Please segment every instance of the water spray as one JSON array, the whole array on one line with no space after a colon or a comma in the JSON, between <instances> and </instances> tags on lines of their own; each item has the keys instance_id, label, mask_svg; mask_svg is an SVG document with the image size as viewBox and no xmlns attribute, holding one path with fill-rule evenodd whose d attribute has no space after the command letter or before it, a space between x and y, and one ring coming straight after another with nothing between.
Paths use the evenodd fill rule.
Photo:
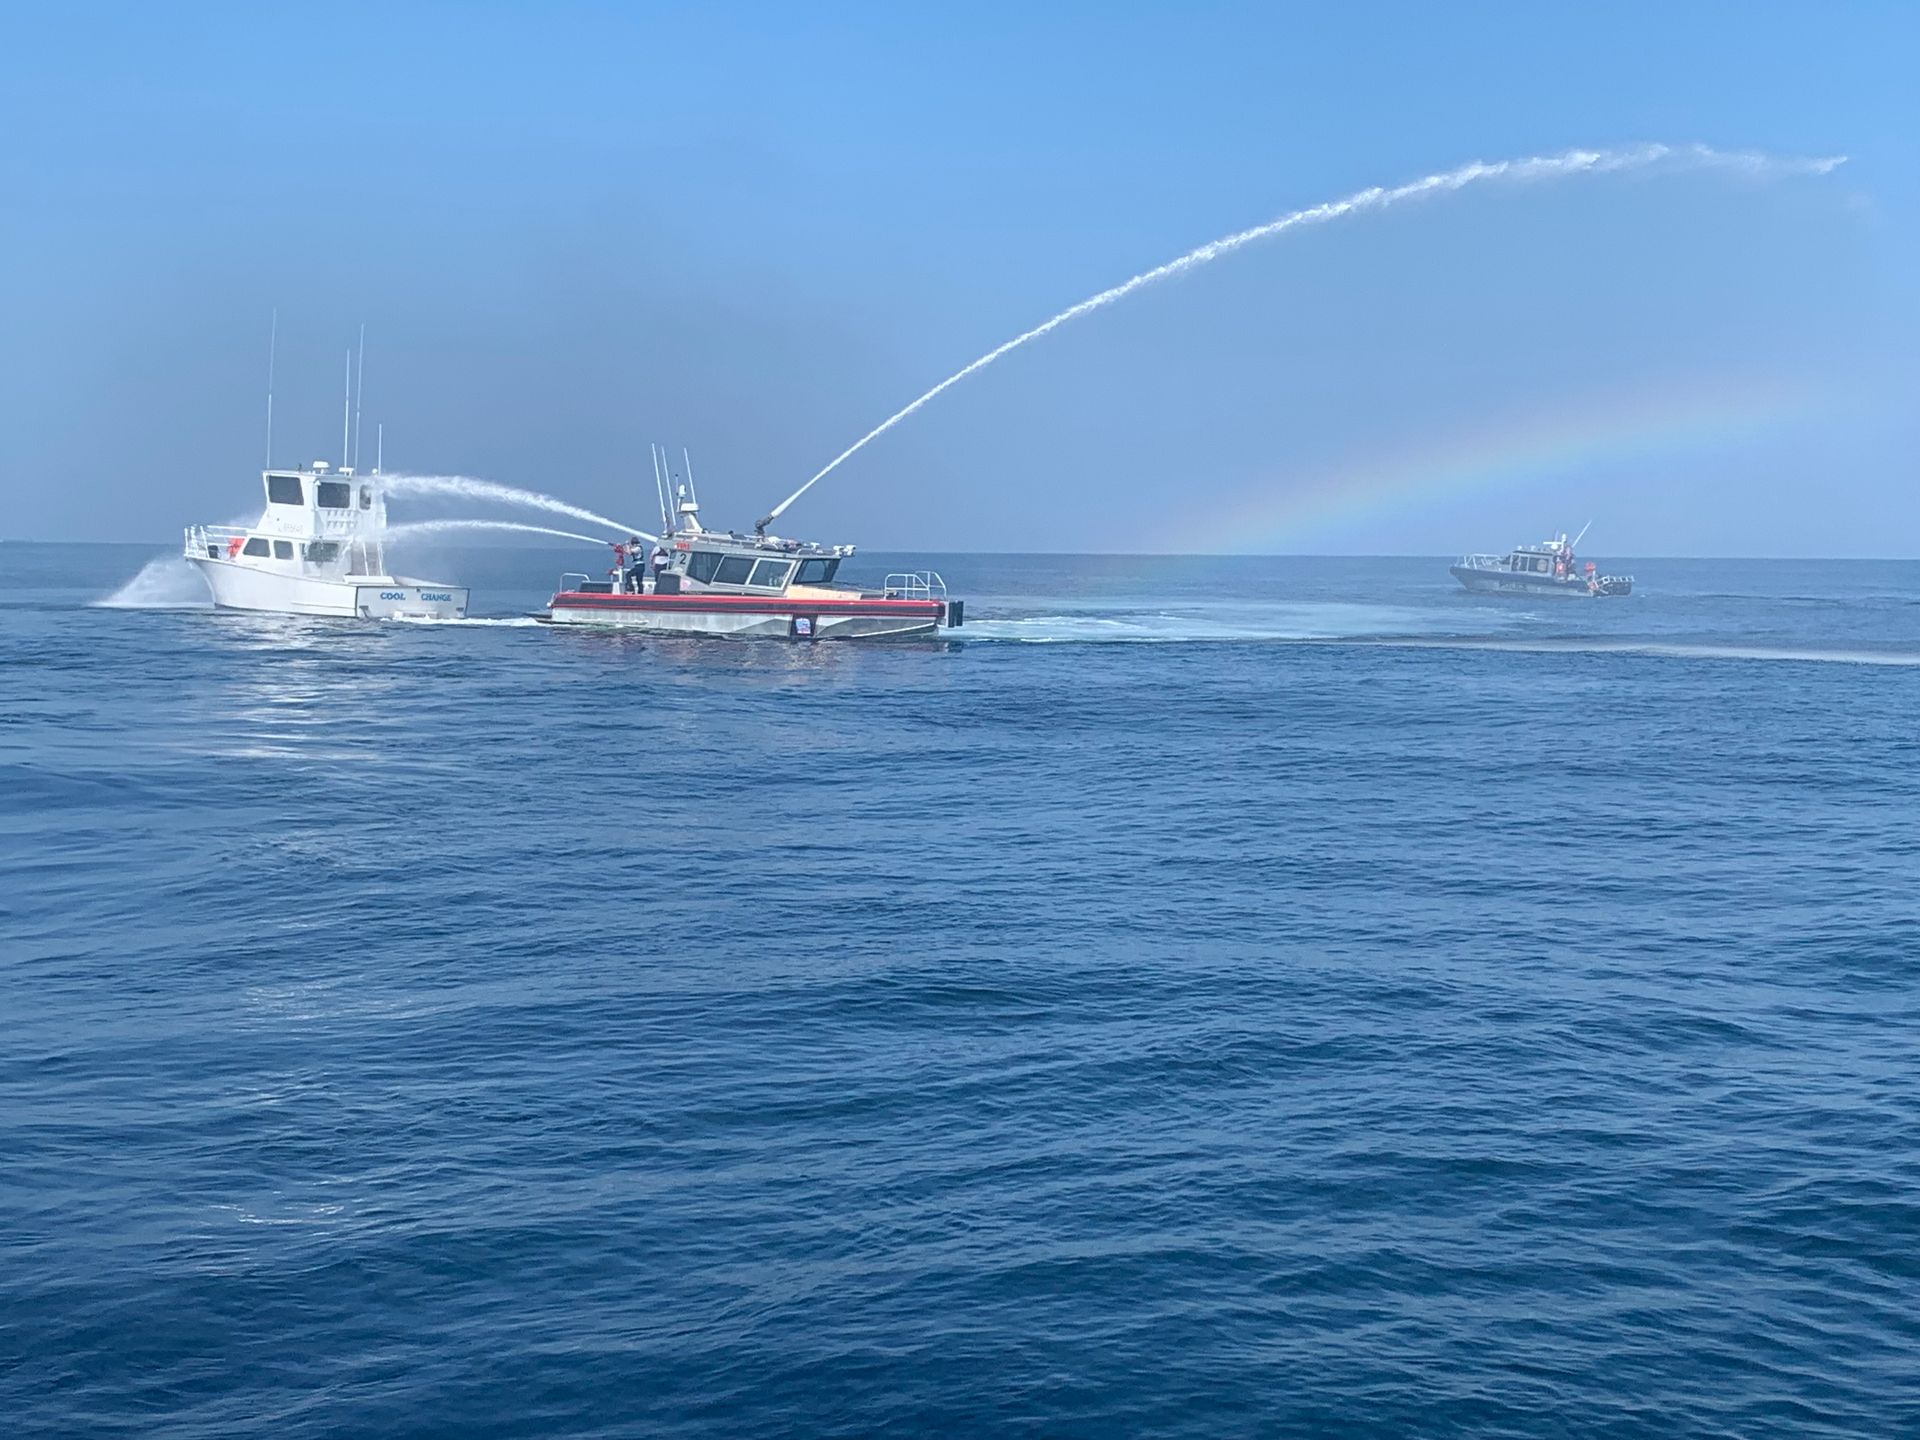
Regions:
<instances>
[{"instance_id":1,"label":"water spray","mask_svg":"<svg viewBox=\"0 0 1920 1440\"><path fill-rule=\"evenodd\" d=\"M1454 191L1485 181L1528 183L1570 176L1613 173L1657 166L1732 170L1756 178L1827 174L1845 162L1846 156L1815 158L1777 157L1757 152L1728 152L1697 144L1677 146L1657 143L1621 150L1574 150L1555 155L1469 164L1391 188L1370 187L1343 198L1291 212L1265 224L1222 237L1077 303L986 353L936 385L862 436L768 513L755 528L762 531L812 487L860 450L951 387L1012 351L1081 316L1121 300L1137 290L1208 263L1252 243L1295 229Z\"/></svg>"},{"instance_id":2,"label":"water spray","mask_svg":"<svg viewBox=\"0 0 1920 1440\"><path fill-rule=\"evenodd\" d=\"M546 527L510 522L479 519L449 519L411 522L390 526L381 533L381 540L390 542L423 534L470 530L503 530L557 537L600 546L610 543L602 538Z\"/></svg>"},{"instance_id":3,"label":"water spray","mask_svg":"<svg viewBox=\"0 0 1920 1440\"><path fill-rule=\"evenodd\" d=\"M391 495L437 495L526 506L562 515L656 542L656 535L544 494L467 476L396 474L382 477Z\"/></svg>"}]
</instances>

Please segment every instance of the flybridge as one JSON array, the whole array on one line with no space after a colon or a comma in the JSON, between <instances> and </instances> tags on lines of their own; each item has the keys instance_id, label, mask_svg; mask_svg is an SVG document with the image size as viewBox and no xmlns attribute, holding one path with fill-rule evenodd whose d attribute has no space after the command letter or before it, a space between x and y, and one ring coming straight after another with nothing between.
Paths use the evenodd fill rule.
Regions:
<instances>
[{"instance_id":1,"label":"flybridge","mask_svg":"<svg viewBox=\"0 0 1920 1440\"><path fill-rule=\"evenodd\" d=\"M360 476L350 466L334 470L323 461L305 468L272 467L262 473L265 504L260 518L252 527L194 526L185 530L183 555L205 577L217 608L351 618L464 618L469 604L466 588L390 574L385 564L386 500L378 473Z\"/></svg>"}]
</instances>

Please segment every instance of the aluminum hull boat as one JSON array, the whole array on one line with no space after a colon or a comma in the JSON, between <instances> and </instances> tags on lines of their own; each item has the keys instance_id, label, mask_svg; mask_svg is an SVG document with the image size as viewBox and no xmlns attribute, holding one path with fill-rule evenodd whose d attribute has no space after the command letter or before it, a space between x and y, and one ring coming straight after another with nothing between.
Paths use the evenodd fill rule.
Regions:
<instances>
[{"instance_id":1,"label":"aluminum hull boat","mask_svg":"<svg viewBox=\"0 0 1920 1440\"><path fill-rule=\"evenodd\" d=\"M1512 575L1478 569L1460 562L1450 567L1450 574L1468 590L1475 593L1566 599L1581 599L1630 595L1633 581L1630 577L1603 577L1597 585L1591 587L1585 578L1557 579L1550 577Z\"/></svg>"},{"instance_id":2,"label":"aluminum hull boat","mask_svg":"<svg viewBox=\"0 0 1920 1440\"><path fill-rule=\"evenodd\" d=\"M1563 534L1541 543L1518 545L1505 555L1481 554L1463 556L1449 567L1449 572L1468 592L1534 599L1584 599L1628 596L1633 590L1632 576L1600 574L1591 561L1582 566L1575 556L1572 542Z\"/></svg>"},{"instance_id":3,"label":"aluminum hull boat","mask_svg":"<svg viewBox=\"0 0 1920 1440\"><path fill-rule=\"evenodd\" d=\"M826 546L768 536L761 527L750 534L709 530L700 523L697 501L682 484L672 516L662 490L663 535L614 545L615 563L603 580L580 574L565 575L540 618L551 624L625 629L654 635L803 641L931 639L964 622L964 603L948 596L944 580L936 572L894 573L877 589L837 583L838 568L854 552L851 545Z\"/></svg>"}]
</instances>

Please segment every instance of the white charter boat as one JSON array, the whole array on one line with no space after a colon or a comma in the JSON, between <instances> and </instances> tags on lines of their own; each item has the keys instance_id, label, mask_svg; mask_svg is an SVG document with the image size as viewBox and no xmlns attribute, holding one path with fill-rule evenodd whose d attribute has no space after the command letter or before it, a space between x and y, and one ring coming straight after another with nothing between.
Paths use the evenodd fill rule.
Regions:
<instances>
[{"instance_id":1,"label":"white charter boat","mask_svg":"<svg viewBox=\"0 0 1920 1440\"><path fill-rule=\"evenodd\" d=\"M217 609L350 618L464 618L468 608L468 588L391 574L385 564L386 502L378 469L369 475L315 461L309 468L270 468L262 474L266 503L260 520L252 527L192 526L185 531L184 557L205 577Z\"/></svg>"}]
</instances>

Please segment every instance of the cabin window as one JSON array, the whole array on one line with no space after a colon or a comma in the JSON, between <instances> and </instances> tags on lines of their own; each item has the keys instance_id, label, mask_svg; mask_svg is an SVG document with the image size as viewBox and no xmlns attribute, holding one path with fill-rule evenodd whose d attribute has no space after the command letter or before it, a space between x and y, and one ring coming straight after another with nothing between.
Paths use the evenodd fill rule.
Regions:
<instances>
[{"instance_id":1,"label":"cabin window","mask_svg":"<svg viewBox=\"0 0 1920 1440\"><path fill-rule=\"evenodd\" d=\"M373 496L371 484L363 484L360 488L360 507L363 511L371 509Z\"/></svg>"},{"instance_id":2,"label":"cabin window","mask_svg":"<svg viewBox=\"0 0 1920 1440\"><path fill-rule=\"evenodd\" d=\"M690 553L686 569L688 577L701 583L711 583L721 557L717 552L694 551Z\"/></svg>"},{"instance_id":3,"label":"cabin window","mask_svg":"<svg viewBox=\"0 0 1920 1440\"><path fill-rule=\"evenodd\" d=\"M304 558L309 562L319 564L331 564L337 560L340 548L337 542L310 542L303 547Z\"/></svg>"},{"instance_id":4,"label":"cabin window","mask_svg":"<svg viewBox=\"0 0 1920 1440\"><path fill-rule=\"evenodd\" d=\"M304 496L302 483L298 477L287 475L268 475L267 480L268 501L273 504L300 506L304 505Z\"/></svg>"},{"instance_id":5,"label":"cabin window","mask_svg":"<svg viewBox=\"0 0 1920 1440\"><path fill-rule=\"evenodd\" d=\"M317 485L317 507L329 509L350 509L352 504L352 487L350 483L339 481L320 481Z\"/></svg>"},{"instance_id":6,"label":"cabin window","mask_svg":"<svg viewBox=\"0 0 1920 1440\"><path fill-rule=\"evenodd\" d=\"M276 540L272 542L274 558L282 560L292 560L294 551L292 542L284 540Z\"/></svg>"},{"instance_id":7,"label":"cabin window","mask_svg":"<svg viewBox=\"0 0 1920 1440\"><path fill-rule=\"evenodd\" d=\"M263 538L256 537L248 540L244 546L243 553L247 556L265 558L270 554L269 543Z\"/></svg>"},{"instance_id":8,"label":"cabin window","mask_svg":"<svg viewBox=\"0 0 1920 1440\"><path fill-rule=\"evenodd\" d=\"M800 562L795 583L804 584L825 584L831 581L837 568L838 558L832 559L810 559Z\"/></svg>"},{"instance_id":9,"label":"cabin window","mask_svg":"<svg viewBox=\"0 0 1920 1440\"><path fill-rule=\"evenodd\" d=\"M775 589L783 588L793 567L792 562L781 560L761 560L756 564L751 578L748 583L752 586Z\"/></svg>"},{"instance_id":10,"label":"cabin window","mask_svg":"<svg viewBox=\"0 0 1920 1440\"><path fill-rule=\"evenodd\" d=\"M742 585L746 583L754 562L750 556L723 556L715 573L715 583L730 585Z\"/></svg>"}]
</instances>

